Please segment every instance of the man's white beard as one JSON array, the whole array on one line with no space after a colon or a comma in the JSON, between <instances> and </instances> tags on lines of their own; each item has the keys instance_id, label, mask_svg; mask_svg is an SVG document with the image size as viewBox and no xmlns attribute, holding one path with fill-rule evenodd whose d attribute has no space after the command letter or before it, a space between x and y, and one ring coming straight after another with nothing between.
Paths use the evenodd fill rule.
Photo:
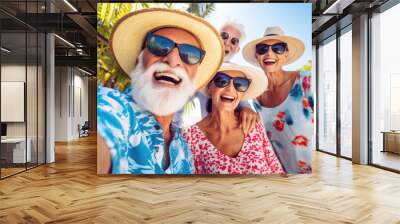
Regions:
<instances>
[{"instance_id":1,"label":"man's white beard","mask_svg":"<svg viewBox=\"0 0 400 224\"><path fill-rule=\"evenodd\" d=\"M141 52L138 58L138 63L135 69L130 74L132 81L132 94L134 99L140 106L154 114L160 116L170 115L180 110L195 92L196 91L195 82L189 79L186 71L182 68L172 68L167 64L158 62L153 64L148 68L144 70L143 63L143 52ZM165 70L173 71L175 75L182 79L176 88L170 88L157 85L157 86L153 84L153 76L156 71L167 71Z\"/></svg>"}]
</instances>

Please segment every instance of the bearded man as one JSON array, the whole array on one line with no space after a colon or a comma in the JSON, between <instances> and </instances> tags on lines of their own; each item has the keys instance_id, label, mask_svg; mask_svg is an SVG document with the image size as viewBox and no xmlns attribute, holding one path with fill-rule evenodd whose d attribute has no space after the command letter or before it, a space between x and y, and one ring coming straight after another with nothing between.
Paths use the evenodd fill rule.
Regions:
<instances>
[{"instance_id":1,"label":"bearded man","mask_svg":"<svg viewBox=\"0 0 400 224\"><path fill-rule=\"evenodd\" d=\"M203 19L178 10L153 8L140 10L129 14L120 19L113 29L110 40L110 47L116 61L123 71L130 75L133 84L123 92L105 87L98 87L98 174L108 173L159 174L190 174L194 172L193 162L190 149L182 137L180 128L171 123L175 112L181 109L194 93L208 82L221 65L224 53L223 44L218 32L215 28Z\"/></svg>"}]
</instances>

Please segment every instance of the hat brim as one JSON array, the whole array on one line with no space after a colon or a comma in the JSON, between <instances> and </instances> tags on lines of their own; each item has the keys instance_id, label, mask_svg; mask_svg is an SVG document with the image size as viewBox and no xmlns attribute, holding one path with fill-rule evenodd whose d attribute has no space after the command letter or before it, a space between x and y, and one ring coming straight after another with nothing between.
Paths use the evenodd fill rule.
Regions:
<instances>
[{"instance_id":1,"label":"hat brim","mask_svg":"<svg viewBox=\"0 0 400 224\"><path fill-rule=\"evenodd\" d=\"M286 43L288 46L288 56L286 62L283 64L286 65L292 63L302 56L304 52L305 48L304 43L300 40L294 37L281 35L283 36L269 36L257 39L252 41L245 45L245 46L242 53L245 60L251 64L256 66L260 66L255 56L256 53L255 50L257 44L267 40L279 40Z\"/></svg>"},{"instance_id":2,"label":"hat brim","mask_svg":"<svg viewBox=\"0 0 400 224\"><path fill-rule=\"evenodd\" d=\"M164 27L176 27L187 31L194 35L200 43L201 47L206 53L201 63L199 64L195 78L196 88L198 89L205 85L217 71L222 62L224 53L223 44L218 32L214 27L203 19L182 11L172 9L156 8L149 8L136 11L128 14L123 17L116 23L112 32L109 45L114 58L121 69L128 75L130 74L135 67L136 61L141 51L145 36L150 31Z\"/></svg>"},{"instance_id":3,"label":"hat brim","mask_svg":"<svg viewBox=\"0 0 400 224\"><path fill-rule=\"evenodd\" d=\"M220 69L218 70L219 72L228 71L238 71L242 72L245 76L247 78L251 80L251 82L249 88L244 92L241 100L248 100L253 99L259 96L260 95L267 89L268 85L268 80L265 75L263 71L250 67L237 65L233 64L228 64L230 65L222 65ZM208 87L206 86L201 90L204 95L209 96Z\"/></svg>"}]
</instances>

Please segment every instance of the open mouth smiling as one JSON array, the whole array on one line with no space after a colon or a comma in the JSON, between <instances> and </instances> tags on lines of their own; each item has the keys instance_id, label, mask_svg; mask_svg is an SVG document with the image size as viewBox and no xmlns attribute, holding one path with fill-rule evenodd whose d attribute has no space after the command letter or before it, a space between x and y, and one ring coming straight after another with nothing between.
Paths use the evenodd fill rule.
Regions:
<instances>
[{"instance_id":1,"label":"open mouth smiling","mask_svg":"<svg viewBox=\"0 0 400 224\"><path fill-rule=\"evenodd\" d=\"M235 100L235 97L226 95L221 95L220 98L222 102L226 102L231 103Z\"/></svg>"},{"instance_id":2,"label":"open mouth smiling","mask_svg":"<svg viewBox=\"0 0 400 224\"><path fill-rule=\"evenodd\" d=\"M275 59L266 59L262 61L264 62L263 63L266 65L273 65L277 62L276 61Z\"/></svg>"},{"instance_id":3,"label":"open mouth smiling","mask_svg":"<svg viewBox=\"0 0 400 224\"><path fill-rule=\"evenodd\" d=\"M159 82L162 83L174 86L179 85L182 81L182 79L175 75L171 73L165 72L155 72L154 75L154 79Z\"/></svg>"}]
</instances>

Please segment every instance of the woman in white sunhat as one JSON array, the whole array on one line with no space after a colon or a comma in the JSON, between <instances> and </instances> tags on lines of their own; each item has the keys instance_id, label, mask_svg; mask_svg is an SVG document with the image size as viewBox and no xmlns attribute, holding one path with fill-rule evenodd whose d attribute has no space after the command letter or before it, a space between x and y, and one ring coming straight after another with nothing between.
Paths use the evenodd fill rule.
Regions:
<instances>
[{"instance_id":1,"label":"woman in white sunhat","mask_svg":"<svg viewBox=\"0 0 400 224\"><path fill-rule=\"evenodd\" d=\"M267 86L268 81L262 72L257 69L226 63L222 66L202 92L209 96L208 108L209 114L202 120L198 123L188 128L183 135L187 142L192 152L196 174L273 174L284 173L282 167L271 146L263 126L261 122L257 122L254 128L245 134L240 127L242 122L238 114L235 110L241 100L246 100L253 99L262 93Z\"/></svg>"},{"instance_id":2,"label":"woman in white sunhat","mask_svg":"<svg viewBox=\"0 0 400 224\"><path fill-rule=\"evenodd\" d=\"M311 91L311 72L307 71L287 71L283 70L283 66L291 63L297 60L304 52L305 47L302 41L295 37L285 35L283 31L280 27L268 27L265 31L264 36L252 41L245 46L242 53L246 61L256 66L260 66L263 70L268 80L268 88L259 96L255 102L255 108L260 114L274 149L287 173L311 173L311 164L312 138L314 130L313 110L314 102L313 95Z\"/></svg>"}]
</instances>

